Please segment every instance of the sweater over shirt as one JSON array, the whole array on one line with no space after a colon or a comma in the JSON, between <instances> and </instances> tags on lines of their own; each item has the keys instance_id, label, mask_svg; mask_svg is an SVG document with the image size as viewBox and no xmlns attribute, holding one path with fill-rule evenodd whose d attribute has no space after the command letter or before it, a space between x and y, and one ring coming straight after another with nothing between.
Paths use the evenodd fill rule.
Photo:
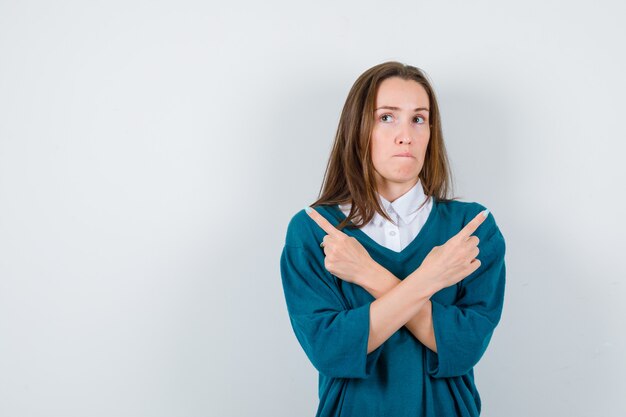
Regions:
<instances>
[{"instance_id":1,"label":"sweater over shirt","mask_svg":"<svg viewBox=\"0 0 626 417\"><path fill-rule=\"evenodd\" d=\"M359 229L379 244L392 250L399 252L411 242L419 232L425 223L432 208L432 199L426 196L419 178L412 188L401 196L390 202L380 194L378 194L382 208L393 221L391 222L376 212L370 221ZM347 218L349 214L351 205L349 203L338 206Z\"/></svg>"},{"instance_id":2,"label":"sweater over shirt","mask_svg":"<svg viewBox=\"0 0 626 417\"><path fill-rule=\"evenodd\" d=\"M431 297L433 325L438 353L433 352L416 339L404 326L373 352L367 354L370 304L376 299L358 285L346 282L329 273L324 266L324 251L319 245L326 233L301 209L289 222L280 262L282 282L288 312L294 333L307 356L319 373L319 404L316 417L383 417L424 417L445 416L474 417L480 414L481 400L474 382L473 368L484 353L501 316L505 285L505 241L491 212L473 235L478 237L480 267L460 282L437 292ZM416 269L434 246L441 245L457 233L485 207L478 203L454 201L442 202L433 198L432 208L425 223L415 238L399 252L381 246L360 229L347 227L342 232L356 238L365 248L373 259L402 280ZM316 206L317 211L336 227L345 217L339 206Z\"/></svg>"}]
</instances>

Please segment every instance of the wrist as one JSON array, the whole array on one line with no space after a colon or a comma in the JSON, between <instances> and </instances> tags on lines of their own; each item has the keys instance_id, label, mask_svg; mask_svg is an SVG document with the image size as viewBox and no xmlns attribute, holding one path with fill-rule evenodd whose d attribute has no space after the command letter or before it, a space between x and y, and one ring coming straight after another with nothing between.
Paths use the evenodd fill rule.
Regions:
<instances>
[{"instance_id":1,"label":"wrist","mask_svg":"<svg viewBox=\"0 0 626 417\"><path fill-rule=\"evenodd\" d=\"M380 297L400 282L391 272L373 260L371 260L365 268L358 285L364 289L369 293L376 298Z\"/></svg>"},{"instance_id":2,"label":"wrist","mask_svg":"<svg viewBox=\"0 0 626 417\"><path fill-rule=\"evenodd\" d=\"M436 293L441 290L440 286L435 278L434 280L431 273L420 266L407 277L404 281L409 281L415 286L415 290L422 296L426 298L429 298Z\"/></svg>"}]
</instances>

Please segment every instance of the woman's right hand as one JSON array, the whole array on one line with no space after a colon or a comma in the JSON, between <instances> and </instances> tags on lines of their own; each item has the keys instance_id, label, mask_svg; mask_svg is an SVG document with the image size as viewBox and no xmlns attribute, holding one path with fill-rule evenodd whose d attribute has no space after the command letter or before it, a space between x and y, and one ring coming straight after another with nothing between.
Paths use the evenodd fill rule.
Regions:
<instances>
[{"instance_id":1,"label":"woman's right hand","mask_svg":"<svg viewBox=\"0 0 626 417\"><path fill-rule=\"evenodd\" d=\"M421 272L437 291L455 284L471 274L480 267L481 263L476 257L479 253L478 244L480 239L475 236L471 236L474 232L486 218L488 214L488 210L483 210L473 219L458 233L441 246L435 246L426 257L418 269Z\"/></svg>"}]
</instances>

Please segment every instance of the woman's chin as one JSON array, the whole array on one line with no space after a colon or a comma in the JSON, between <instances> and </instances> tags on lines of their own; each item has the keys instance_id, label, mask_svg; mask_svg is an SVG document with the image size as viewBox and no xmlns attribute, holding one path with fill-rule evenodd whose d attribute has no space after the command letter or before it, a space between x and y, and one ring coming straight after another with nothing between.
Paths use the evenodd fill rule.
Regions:
<instances>
[{"instance_id":1,"label":"woman's chin","mask_svg":"<svg viewBox=\"0 0 626 417\"><path fill-rule=\"evenodd\" d=\"M386 182L390 183L403 184L416 184L419 178L416 174L416 176L397 176L389 177L385 178Z\"/></svg>"},{"instance_id":2,"label":"woman's chin","mask_svg":"<svg viewBox=\"0 0 626 417\"><path fill-rule=\"evenodd\" d=\"M416 182L418 178L419 174L419 171L411 170L412 171L408 172L395 173L395 175L391 175L389 179L395 182Z\"/></svg>"},{"instance_id":3,"label":"woman's chin","mask_svg":"<svg viewBox=\"0 0 626 417\"><path fill-rule=\"evenodd\" d=\"M388 183L392 183L403 184L409 183L413 184L417 182L419 178L419 171L413 170L407 170L399 172L397 171L393 172L389 172L382 175L378 172L376 172L377 182L383 181Z\"/></svg>"}]
</instances>

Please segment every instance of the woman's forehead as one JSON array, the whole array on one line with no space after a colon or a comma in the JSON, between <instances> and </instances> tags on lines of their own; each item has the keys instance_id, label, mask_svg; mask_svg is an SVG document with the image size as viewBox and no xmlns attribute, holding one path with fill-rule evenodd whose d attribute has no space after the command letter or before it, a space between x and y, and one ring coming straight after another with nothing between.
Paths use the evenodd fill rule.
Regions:
<instances>
[{"instance_id":1,"label":"woman's forehead","mask_svg":"<svg viewBox=\"0 0 626 417\"><path fill-rule=\"evenodd\" d=\"M428 108L429 100L427 92L422 85L413 80L406 80L396 77L392 77L381 82L377 92L375 106L376 109L382 108L407 110L412 111L416 111L420 109Z\"/></svg>"}]
</instances>

